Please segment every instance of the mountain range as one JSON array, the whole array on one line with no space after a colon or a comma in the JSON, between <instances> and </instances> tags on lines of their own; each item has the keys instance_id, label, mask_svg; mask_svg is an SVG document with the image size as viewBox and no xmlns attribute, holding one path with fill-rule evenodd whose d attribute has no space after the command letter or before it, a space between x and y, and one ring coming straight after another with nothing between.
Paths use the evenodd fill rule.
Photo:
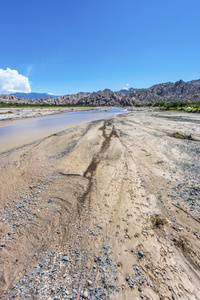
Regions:
<instances>
[{"instance_id":1,"label":"mountain range","mask_svg":"<svg viewBox=\"0 0 200 300\"><path fill-rule=\"evenodd\" d=\"M183 101L200 101L200 80L194 80L186 82L180 80L174 83L170 82L158 84L146 89L131 89L131 91L125 96L124 101L124 105L127 106L137 104L142 104L158 102L163 101L163 100L168 102L180 100Z\"/></svg>"},{"instance_id":2,"label":"mountain range","mask_svg":"<svg viewBox=\"0 0 200 300\"><path fill-rule=\"evenodd\" d=\"M128 90L113 91L109 89L105 89L101 91L90 93L85 93L81 92L76 94L59 96L54 96L44 93L45 97L33 98L25 98L22 94L23 98L19 98L19 92L17 98L15 93L15 95L0 95L0 102L22 103L41 104L51 104L58 105L62 104L85 105L98 105L96 106L104 105L111 106L120 105L129 106L141 104L141 105L149 103L159 102L164 100L168 102L180 100L183 101L200 101L200 79L198 80L193 80L186 82L180 80L174 83L170 82L158 84L145 89L141 89L131 88ZM31 93L35 96L40 94L35 93Z\"/></svg>"},{"instance_id":3,"label":"mountain range","mask_svg":"<svg viewBox=\"0 0 200 300\"><path fill-rule=\"evenodd\" d=\"M46 93L39 93L33 92L29 93L18 92L14 93L9 94L11 95L19 98L28 99L35 99L47 97L55 97L55 95L53 95Z\"/></svg>"}]
</instances>

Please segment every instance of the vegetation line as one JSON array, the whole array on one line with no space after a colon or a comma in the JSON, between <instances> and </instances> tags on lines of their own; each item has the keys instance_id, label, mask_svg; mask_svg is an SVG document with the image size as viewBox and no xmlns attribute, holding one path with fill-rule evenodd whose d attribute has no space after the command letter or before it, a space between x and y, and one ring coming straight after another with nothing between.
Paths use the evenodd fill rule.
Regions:
<instances>
[{"instance_id":1,"label":"vegetation line","mask_svg":"<svg viewBox=\"0 0 200 300\"><path fill-rule=\"evenodd\" d=\"M22 103L8 103L0 102L0 108L15 108L32 107L40 108L53 107L96 107L96 105L88 104L83 105L67 104L45 104L47 103L39 104Z\"/></svg>"},{"instance_id":2,"label":"vegetation line","mask_svg":"<svg viewBox=\"0 0 200 300\"><path fill-rule=\"evenodd\" d=\"M196 101L192 102L184 101L186 102L180 101L172 101L170 102L162 101L160 102L150 103L143 105L135 105L138 106L157 107L159 107L159 110L175 110L187 112L194 113L200 113L200 101L194 102Z\"/></svg>"}]
</instances>

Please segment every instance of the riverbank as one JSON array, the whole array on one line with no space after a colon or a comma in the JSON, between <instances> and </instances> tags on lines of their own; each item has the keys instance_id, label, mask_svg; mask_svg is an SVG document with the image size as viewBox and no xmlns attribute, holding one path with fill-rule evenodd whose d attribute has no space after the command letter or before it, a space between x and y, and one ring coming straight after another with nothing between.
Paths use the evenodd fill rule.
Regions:
<instances>
[{"instance_id":1,"label":"riverbank","mask_svg":"<svg viewBox=\"0 0 200 300\"><path fill-rule=\"evenodd\" d=\"M103 120L99 120L79 126L72 127L59 134L55 134L37 143L25 146L0 155L0 188L1 210L0 222L1 234L0 259L1 265L1 299L26 299L29 295L30 299L145 299L200 299L200 293L200 243L200 232L199 228L200 216L200 165L199 161L200 143L200 119L196 115L171 112L153 112L141 110ZM171 136L175 132L185 133L193 136L195 140L182 140Z\"/></svg>"}]
</instances>

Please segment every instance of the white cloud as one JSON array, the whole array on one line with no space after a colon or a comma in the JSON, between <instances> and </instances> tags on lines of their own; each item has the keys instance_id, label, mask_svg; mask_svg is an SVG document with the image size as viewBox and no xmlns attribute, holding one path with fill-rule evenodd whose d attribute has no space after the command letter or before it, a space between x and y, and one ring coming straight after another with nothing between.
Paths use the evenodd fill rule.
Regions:
<instances>
[{"instance_id":1,"label":"white cloud","mask_svg":"<svg viewBox=\"0 0 200 300\"><path fill-rule=\"evenodd\" d=\"M0 69L0 94L6 94L18 92L31 92L30 82L29 81L28 77L22 76L24 75L19 74L17 70L12 70L9 68L5 69L7 70Z\"/></svg>"}]
</instances>

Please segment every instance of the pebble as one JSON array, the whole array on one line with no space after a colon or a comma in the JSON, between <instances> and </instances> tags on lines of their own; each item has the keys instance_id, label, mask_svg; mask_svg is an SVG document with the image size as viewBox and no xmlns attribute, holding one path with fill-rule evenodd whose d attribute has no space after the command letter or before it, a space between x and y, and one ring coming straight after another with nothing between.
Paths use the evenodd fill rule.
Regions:
<instances>
[{"instance_id":1,"label":"pebble","mask_svg":"<svg viewBox=\"0 0 200 300\"><path fill-rule=\"evenodd\" d=\"M88 285L91 286L92 285L92 281L90 280L88 280Z\"/></svg>"},{"instance_id":2,"label":"pebble","mask_svg":"<svg viewBox=\"0 0 200 300\"><path fill-rule=\"evenodd\" d=\"M176 297L174 293L172 295L172 300L176 300Z\"/></svg>"},{"instance_id":3,"label":"pebble","mask_svg":"<svg viewBox=\"0 0 200 300\"><path fill-rule=\"evenodd\" d=\"M141 259L144 255L145 254L141 251L139 251L138 254Z\"/></svg>"},{"instance_id":4,"label":"pebble","mask_svg":"<svg viewBox=\"0 0 200 300\"><path fill-rule=\"evenodd\" d=\"M83 296L84 298L88 298L89 294L87 290L85 292L84 290Z\"/></svg>"},{"instance_id":5,"label":"pebble","mask_svg":"<svg viewBox=\"0 0 200 300\"><path fill-rule=\"evenodd\" d=\"M63 256L62 259L62 261L69 261L69 258L67 256Z\"/></svg>"}]
</instances>

